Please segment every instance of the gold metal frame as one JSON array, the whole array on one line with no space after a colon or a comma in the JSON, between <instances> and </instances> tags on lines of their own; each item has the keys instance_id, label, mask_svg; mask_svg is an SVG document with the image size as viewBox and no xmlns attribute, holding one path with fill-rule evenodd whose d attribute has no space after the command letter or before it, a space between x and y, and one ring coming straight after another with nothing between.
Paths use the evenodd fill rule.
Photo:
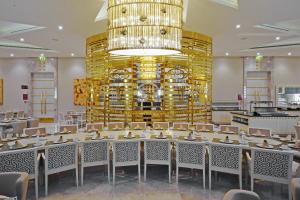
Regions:
<instances>
[{"instance_id":1,"label":"gold metal frame","mask_svg":"<svg viewBox=\"0 0 300 200\"><path fill-rule=\"evenodd\" d=\"M184 31L182 42L182 53L177 55L167 56L159 56L153 57L152 62L159 64L161 72L160 77L160 86L163 91L161 104L158 110L141 110L137 103L138 82L137 71L138 71L136 63L142 63L146 57L134 56L118 56L109 54L107 50L107 33L102 33L88 38L86 42L86 67L88 95L86 110L88 122L123 122L127 123L132 122L140 122L144 121L150 124L161 121L178 122L189 122L193 124L197 122L211 122L212 82L212 39L202 34ZM120 71L118 82L116 83L111 74L116 71ZM148 88L151 94L151 81L150 79Z\"/></svg>"}]
</instances>

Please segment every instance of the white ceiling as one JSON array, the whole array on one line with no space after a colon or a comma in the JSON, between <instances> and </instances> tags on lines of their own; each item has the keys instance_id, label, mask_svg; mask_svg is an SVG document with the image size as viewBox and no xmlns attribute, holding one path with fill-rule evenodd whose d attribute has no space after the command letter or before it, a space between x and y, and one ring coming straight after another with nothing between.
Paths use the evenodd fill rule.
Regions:
<instances>
[{"instance_id":1,"label":"white ceiling","mask_svg":"<svg viewBox=\"0 0 300 200\"><path fill-rule=\"evenodd\" d=\"M228 7L206 0L189 0L188 16L186 20L185 29L202 33L212 36L214 46L213 50L215 56L224 56L227 51L230 56L254 56L258 51L264 55L275 56L287 56L288 52L292 52L292 56L300 56L300 44L288 47L249 50L251 48L261 46L269 46L280 44L300 43L300 0L239 0L239 10ZM85 39L89 36L106 31L106 21L95 22L95 18L102 6L103 0L0 0L0 41L8 41L19 42L20 38L25 38L24 43L34 46L52 50L53 51L32 50L28 50L12 48L0 48L0 57L8 57L12 53L17 57L35 57L42 53L49 57L70 57L71 53L74 53L76 57L85 57ZM1 35L2 24L10 24L9 22L36 26L37 27L45 27L40 29L11 35ZM255 28L256 25L261 25L266 24L287 29L289 31L278 31ZM62 31L58 30L58 25L63 25L64 29ZM235 28L236 24L242 24L240 29ZM274 39L278 36L282 37L279 42Z\"/></svg>"}]
</instances>

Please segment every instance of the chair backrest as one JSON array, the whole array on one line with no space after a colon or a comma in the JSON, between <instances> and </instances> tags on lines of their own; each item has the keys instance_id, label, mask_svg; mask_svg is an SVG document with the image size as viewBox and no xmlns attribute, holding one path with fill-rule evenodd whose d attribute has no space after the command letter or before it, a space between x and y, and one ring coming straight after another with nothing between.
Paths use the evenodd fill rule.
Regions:
<instances>
[{"instance_id":1,"label":"chair backrest","mask_svg":"<svg viewBox=\"0 0 300 200\"><path fill-rule=\"evenodd\" d=\"M221 125L220 128L220 132L223 133L238 134L239 132L239 127L228 125Z\"/></svg>"},{"instance_id":2,"label":"chair backrest","mask_svg":"<svg viewBox=\"0 0 300 200\"><path fill-rule=\"evenodd\" d=\"M275 182L286 184L290 183L292 175L292 169L293 155L291 152L274 150L270 150L257 148L253 148L252 150L251 148L251 175L254 179L258 179Z\"/></svg>"},{"instance_id":3,"label":"chair backrest","mask_svg":"<svg viewBox=\"0 0 300 200\"><path fill-rule=\"evenodd\" d=\"M169 166L171 159L171 141L169 140L149 139L150 140L145 140L144 145L145 145L144 150L145 148L145 157L144 155L145 161L146 163L159 164L168 164Z\"/></svg>"},{"instance_id":4,"label":"chair backrest","mask_svg":"<svg viewBox=\"0 0 300 200\"><path fill-rule=\"evenodd\" d=\"M100 141L88 141L82 142L81 163L84 166L90 166L99 165L108 164L109 160L109 142L104 140Z\"/></svg>"},{"instance_id":5,"label":"chair backrest","mask_svg":"<svg viewBox=\"0 0 300 200\"><path fill-rule=\"evenodd\" d=\"M5 118L5 113L1 112L0 113L0 120L4 120Z\"/></svg>"},{"instance_id":6,"label":"chair backrest","mask_svg":"<svg viewBox=\"0 0 300 200\"><path fill-rule=\"evenodd\" d=\"M248 132L248 134L252 135L253 134L258 134L263 135L267 137L271 137L271 131L270 129L258 128L249 127Z\"/></svg>"},{"instance_id":7,"label":"chair backrest","mask_svg":"<svg viewBox=\"0 0 300 200\"><path fill-rule=\"evenodd\" d=\"M66 129L68 130L66 131L71 131L71 133L77 133L78 127L78 125L62 125L59 127L59 131L61 132L65 130Z\"/></svg>"},{"instance_id":8,"label":"chair backrest","mask_svg":"<svg viewBox=\"0 0 300 200\"><path fill-rule=\"evenodd\" d=\"M18 111L17 114L17 118L21 118L25 116L25 112L23 111Z\"/></svg>"},{"instance_id":9,"label":"chair backrest","mask_svg":"<svg viewBox=\"0 0 300 200\"><path fill-rule=\"evenodd\" d=\"M12 123L13 131L14 133L19 134L23 133L23 131L26 127L27 129L27 121L17 121Z\"/></svg>"},{"instance_id":10,"label":"chair backrest","mask_svg":"<svg viewBox=\"0 0 300 200\"><path fill-rule=\"evenodd\" d=\"M32 135L37 135L39 131L40 135L42 135L46 133L46 128L44 127L35 127L33 128L25 128L23 131L23 133L29 136L30 137L34 136Z\"/></svg>"},{"instance_id":11,"label":"chair backrest","mask_svg":"<svg viewBox=\"0 0 300 200\"><path fill-rule=\"evenodd\" d=\"M189 128L189 123L174 122L173 125L173 129L176 130L188 130Z\"/></svg>"},{"instance_id":12,"label":"chair backrest","mask_svg":"<svg viewBox=\"0 0 300 200\"><path fill-rule=\"evenodd\" d=\"M131 125L131 129L134 130L145 130L146 128L146 122L132 122Z\"/></svg>"},{"instance_id":13,"label":"chair backrest","mask_svg":"<svg viewBox=\"0 0 300 200\"><path fill-rule=\"evenodd\" d=\"M210 154L209 159L209 166L211 170L235 174L241 174L242 170L242 148L238 145L224 144L214 143L210 143L209 146L209 150Z\"/></svg>"},{"instance_id":14,"label":"chair backrest","mask_svg":"<svg viewBox=\"0 0 300 200\"><path fill-rule=\"evenodd\" d=\"M202 132L200 131L205 132L213 132L214 125L212 124L206 124L198 123L200 124L196 124L196 131L199 131Z\"/></svg>"},{"instance_id":15,"label":"chair backrest","mask_svg":"<svg viewBox=\"0 0 300 200\"><path fill-rule=\"evenodd\" d=\"M30 179L35 178L38 171L37 154L37 149L35 148L29 148L31 149L27 149L8 151L0 152L0 172L25 172L29 174Z\"/></svg>"},{"instance_id":16,"label":"chair backrest","mask_svg":"<svg viewBox=\"0 0 300 200\"><path fill-rule=\"evenodd\" d=\"M104 126L104 123L100 122L98 123L87 123L86 125L86 129L89 130L94 129L99 130L99 129L103 130Z\"/></svg>"},{"instance_id":17,"label":"chair backrest","mask_svg":"<svg viewBox=\"0 0 300 200\"><path fill-rule=\"evenodd\" d=\"M109 124L108 122L107 128L108 126L108 130L112 131L117 130L122 130L126 127L124 127L124 123L122 122L110 122Z\"/></svg>"},{"instance_id":18,"label":"chair backrest","mask_svg":"<svg viewBox=\"0 0 300 200\"><path fill-rule=\"evenodd\" d=\"M5 118L8 119L12 119L14 116L14 112L6 112L5 114Z\"/></svg>"},{"instance_id":19,"label":"chair backrest","mask_svg":"<svg viewBox=\"0 0 300 200\"><path fill-rule=\"evenodd\" d=\"M296 139L299 140L300 140L300 125L296 125L295 127L296 133Z\"/></svg>"},{"instance_id":20,"label":"chair backrest","mask_svg":"<svg viewBox=\"0 0 300 200\"><path fill-rule=\"evenodd\" d=\"M29 121L28 119L27 126L28 128L39 127L39 120L37 119L30 119Z\"/></svg>"},{"instance_id":21,"label":"chair backrest","mask_svg":"<svg viewBox=\"0 0 300 200\"><path fill-rule=\"evenodd\" d=\"M153 129L160 130L165 130L169 129L169 122L153 122Z\"/></svg>"},{"instance_id":22,"label":"chair backrest","mask_svg":"<svg viewBox=\"0 0 300 200\"><path fill-rule=\"evenodd\" d=\"M204 142L181 141L180 141L176 141L176 162L179 168L180 167L190 168L199 169L204 169L205 167L205 155L206 143Z\"/></svg>"},{"instance_id":23,"label":"chair backrest","mask_svg":"<svg viewBox=\"0 0 300 200\"><path fill-rule=\"evenodd\" d=\"M121 166L138 165L140 161L140 141L138 140L121 140L117 141L114 141L113 144L113 162L114 166Z\"/></svg>"},{"instance_id":24,"label":"chair backrest","mask_svg":"<svg viewBox=\"0 0 300 200\"><path fill-rule=\"evenodd\" d=\"M78 147L76 143L68 143L64 144L60 144L56 145L46 146L45 151L45 155L46 159L45 160L45 164L46 174L50 174L57 173L63 171L65 171L76 168L78 163Z\"/></svg>"}]
</instances>

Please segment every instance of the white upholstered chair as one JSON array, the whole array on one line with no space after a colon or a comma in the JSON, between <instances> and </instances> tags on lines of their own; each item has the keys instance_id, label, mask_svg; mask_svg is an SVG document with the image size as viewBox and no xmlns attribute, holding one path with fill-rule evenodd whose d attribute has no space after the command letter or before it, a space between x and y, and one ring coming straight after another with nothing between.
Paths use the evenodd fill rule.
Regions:
<instances>
[{"instance_id":1,"label":"white upholstered chair","mask_svg":"<svg viewBox=\"0 0 300 200\"><path fill-rule=\"evenodd\" d=\"M8 151L0 152L0 172L25 172L29 174L29 179L33 179L35 182L35 191L36 199L38 199L38 166L40 158L38 155L37 150L36 148L29 148L31 149L27 149Z\"/></svg>"},{"instance_id":2,"label":"white upholstered chair","mask_svg":"<svg viewBox=\"0 0 300 200\"><path fill-rule=\"evenodd\" d=\"M242 150L241 146L237 145L213 143L210 143L209 146L209 189L211 189L211 173L212 171L221 172L238 175L239 177L239 185L241 190L242 188Z\"/></svg>"},{"instance_id":3,"label":"white upholstered chair","mask_svg":"<svg viewBox=\"0 0 300 200\"><path fill-rule=\"evenodd\" d=\"M113 183L115 186L115 171L116 167L127 166L137 166L138 168L138 178L140 183L140 141L138 140L120 140L118 141L114 141L113 144Z\"/></svg>"},{"instance_id":4,"label":"white upholstered chair","mask_svg":"<svg viewBox=\"0 0 300 200\"><path fill-rule=\"evenodd\" d=\"M109 161L110 163L109 152L109 142L104 140L99 141L95 140L97 141L86 141L81 143L81 185L83 185L84 173L84 168L88 167L97 166L107 165L108 173L108 182L110 182L110 166Z\"/></svg>"},{"instance_id":5,"label":"white upholstered chair","mask_svg":"<svg viewBox=\"0 0 300 200\"><path fill-rule=\"evenodd\" d=\"M168 166L169 176L169 183L171 183L171 141L169 140L153 139L149 139L144 141L144 153L145 151L144 160L144 181L146 181L147 173L147 165L166 165Z\"/></svg>"},{"instance_id":6,"label":"white upholstered chair","mask_svg":"<svg viewBox=\"0 0 300 200\"><path fill-rule=\"evenodd\" d=\"M214 125L212 124L199 123L195 125L197 126L196 127L195 130L201 132L213 132Z\"/></svg>"},{"instance_id":7,"label":"white upholstered chair","mask_svg":"<svg viewBox=\"0 0 300 200\"><path fill-rule=\"evenodd\" d=\"M104 126L104 123L100 122L96 122L98 123L87 123L86 126L86 130L88 131L94 129L99 130L103 130Z\"/></svg>"},{"instance_id":8,"label":"white upholstered chair","mask_svg":"<svg viewBox=\"0 0 300 200\"><path fill-rule=\"evenodd\" d=\"M189 123L178 122L174 122L173 125L173 130L183 131L187 131L189 128Z\"/></svg>"},{"instance_id":9,"label":"white upholstered chair","mask_svg":"<svg viewBox=\"0 0 300 200\"><path fill-rule=\"evenodd\" d=\"M169 122L153 122L153 129L158 130L165 130L169 129Z\"/></svg>"},{"instance_id":10,"label":"white upholstered chair","mask_svg":"<svg viewBox=\"0 0 300 200\"><path fill-rule=\"evenodd\" d=\"M146 128L146 122L132 122L131 125L131 129L134 130L145 130Z\"/></svg>"},{"instance_id":11,"label":"white upholstered chair","mask_svg":"<svg viewBox=\"0 0 300 200\"><path fill-rule=\"evenodd\" d=\"M123 122L109 122L107 125L109 131L114 131L123 130L125 127Z\"/></svg>"},{"instance_id":12,"label":"white upholstered chair","mask_svg":"<svg viewBox=\"0 0 300 200\"><path fill-rule=\"evenodd\" d=\"M32 137L34 135L38 135L38 132L41 136L42 135L46 134L46 128L44 127L35 127L33 128L25 128L23 131L23 133L29 136L30 137Z\"/></svg>"},{"instance_id":13,"label":"white upholstered chair","mask_svg":"<svg viewBox=\"0 0 300 200\"><path fill-rule=\"evenodd\" d=\"M291 187L292 169L293 155L291 152L266 149L257 148L253 148L251 151L250 171L251 181L251 190L254 191L254 180L256 179L285 184L287 184L289 189L289 199L291 200Z\"/></svg>"},{"instance_id":14,"label":"white upholstered chair","mask_svg":"<svg viewBox=\"0 0 300 200\"><path fill-rule=\"evenodd\" d=\"M46 146L45 151L45 194L47 197L48 193L48 176L52 174L58 173L63 171L74 170L75 168L76 178L76 184L78 188L78 145L75 143L64 143L66 144L61 144Z\"/></svg>"},{"instance_id":15,"label":"white upholstered chair","mask_svg":"<svg viewBox=\"0 0 300 200\"><path fill-rule=\"evenodd\" d=\"M59 132L61 132L65 130L66 128L66 130L71 132L72 133L77 133L78 129L78 125L61 125L59 128Z\"/></svg>"},{"instance_id":16,"label":"white upholstered chair","mask_svg":"<svg viewBox=\"0 0 300 200\"><path fill-rule=\"evenodd\" d=\"M205 190L205 157L206 143L204 142L183 141L182 141L177 141L176 144L176 183L178 183L179 168L199 169L203 171L203 187Z\"/></svg>"},{"instance_id":17,"label":"white upholstered chair","mask_svg":"<svg viewBox=\"0 0 300 200\"><path fill-rule=\"evenodd\" d=\"M253 134L262 135L267 137L271 137L271 130L269 129L259 128L249 127L248 132L248 134L253 135Z\"/></svg>"}]
</instances>

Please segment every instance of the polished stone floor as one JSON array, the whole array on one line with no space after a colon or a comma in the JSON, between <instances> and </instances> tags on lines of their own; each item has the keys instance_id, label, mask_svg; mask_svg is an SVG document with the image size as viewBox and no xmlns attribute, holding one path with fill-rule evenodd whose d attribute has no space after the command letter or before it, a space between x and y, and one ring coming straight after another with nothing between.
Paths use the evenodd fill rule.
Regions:
<instances>
[{"instance_id":1,"label":"polished stone floor","mask_svg":"<svg viewBox=\"0 0 300 200\"><path fill-rule=\"evenodd\" d=\"M40 182L39 191L40 199L49 200L81 200L85 199L98 200L182 200L221 200L225 192L231 189L238 188L238 177L234 175L219 173L217 177L212 176L212 189L210 193L208 189L204 190L202 183L202 172L197 170L180 170L180 177L178 186L175 182L175 176L172 177L172 184L168 184L168 178L167 167L163 166L149 166L147 172L147 181L144 183L142 175L141 183L138 183L137 171L137 167L124 167L117 169L116 185L108 184L107 176L103 167L95 167L87 169L85 173L84 185L77 189L75 183L75 173L71 171L66 173L61 173L49 176L49 193L47 197L44 196L44 185ZM256 181L255 186L255 190L260 196L262 200L279 200L288 199L287 186L279 184L266 182ZM34 199L34 183L32 181L29 188L29 199ZM243 179L243 189L250 189L250 181L246 186L245 179ZM208 188L208 177L206 174L206 185Z\"/></svg>"}]
</instances>

